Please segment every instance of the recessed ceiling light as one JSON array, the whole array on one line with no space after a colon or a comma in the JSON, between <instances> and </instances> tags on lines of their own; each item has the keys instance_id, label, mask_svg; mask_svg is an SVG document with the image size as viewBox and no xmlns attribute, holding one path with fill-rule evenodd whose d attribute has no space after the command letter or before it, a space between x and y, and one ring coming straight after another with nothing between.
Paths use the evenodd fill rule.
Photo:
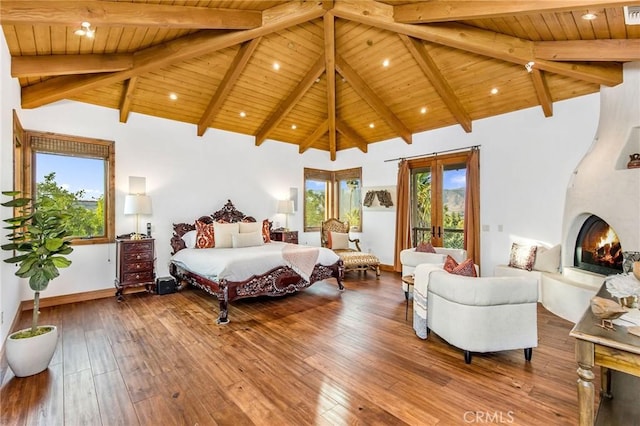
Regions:
<instances>
[{"instance_id":1,"label":"recessed ceiling light","mask_svg":"<svg viewBox=\"0 0 640 426\"><path fill-rule=\"evenodd\" d=\"M81 23L81 28L78 29L74 31L74 35L75 34L79 36L85 36L89 38L93 38L95 33L95 30L91 29L91 25L90 23L85 21Z\"/></svg>"},{"instance_id":2,"label":"recessed ceiling light","mask_svg":"<svg viewBox=\"0 0 640 426\"><path fill-rule=\"evenodd\" d=\"M427 110L427 108L426 107L422 107L420 110L421 115L422 114L426 114Z\"/></svg>"},{"instance_id":3,"label":"recessed ceiling light","mask_svg":"<svg viewBox=\"0 0 640 426\"><path fill-rule=\"evenodd\" d=\"M390 63L389 59L384 59L382 63L383 67L388 67Z\"/></svg>"},{"instance_id":4,"label":"recessed ceiling light","mask_svg":"<svg viewBox=\"0 0 640 426\"><path fill-rule=\"evenodd\" d=\"M240 117L245 118L246 116L246 112L242 111L239 113Z\"/></svg>"},{"instance_id":5,"label":"recessed ceiling light","mask_svg":"<svg viewBox=\"0 0 640 426\"><path fill-rule=\"evenodd\" d=\"M493 95L497 94L499 92L498 88L492 88L490 92Z\"/></svg>"},{"instance_id":6,"label":"recessed ceiling light","mask_svg":"<svg viewBox=\"0 0 640 426\"><path fill-rule=\"evenodd\" d=\"M273 65L273 69L277 71L280 69L280 64L278 62L274 62Z\"/></svg>"},{"instance_id":7,"label":"recessed ceiling light","mask_svg":"<svg viewBox=\"0 0 640 426\"><path fill-rule=\"evenodd\" d=\"M370 129L371 128L374 128L375 126L375 125L373 122L369 124Z\"/></svg>"},{"instance_id":8,"label":"recessed ceiling light","mask_svg":"<svg viewBox=\"0 0 640 426\"><path fill-rule=\"evenodd\" d=\"M178 98L177 94L175 93L170 93L169 96L170 99L173 100L177 100Z\"/></svg>"},{"instance_id":9,"label":"recessed ceiling light","mask_svg":"<svg viewBox=\"0 0 640 426\"><path fill-rule=\"evenodd\" d=\"M293 125L292 123L291 128L293 130L297 129L297 127L294 123Z\"/></svg>"},{"instance_id":10,"label":"recessed ceiling light","mask_svg":"<svg viewBox=\"0 0 640 426\"><path fill-rule=\"evenodd\" d=\"M593 20L597 18L597 16L595 13L591 13L589 12L582 15L581 18L585 20Z\"/></svg>"}]
</instances>

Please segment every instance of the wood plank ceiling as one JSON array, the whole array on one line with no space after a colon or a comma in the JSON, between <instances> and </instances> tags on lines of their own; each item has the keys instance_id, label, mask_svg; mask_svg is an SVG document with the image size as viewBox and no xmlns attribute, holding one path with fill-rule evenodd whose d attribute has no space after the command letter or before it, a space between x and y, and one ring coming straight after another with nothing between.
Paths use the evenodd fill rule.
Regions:
<instances>
[{"instance_id":1,"label":"wood plank ceiling","mask_svg":"<svg viewBox=\"0 0 640 426\"><path fill-rule=\"evenodd\" d=\"M613 86L622 82L622 62L640 59L640 25L626 25L623 7L635 4L627 1L566 0L372 1L235 1L71 0L65 1L1 0L0 19L12 59L11 71L22 87L22 108L36 108L65 98L120 110L121 123L133 112L190 123L199 136L212 127L255 136L256 146L268 140L297 144L300 154L311 148L328 151L333 160L338 151L355 147L366 153L369 143L395 138L411 143L414 133L456 124L469 133L475 120L538 105L543 116L552 116L554 102L599 91L600 85ZM86 20L94 37L80 36L75 33ZM584 13L594 13L597 19L583 20Z\"/></svg>"}]
</instances>

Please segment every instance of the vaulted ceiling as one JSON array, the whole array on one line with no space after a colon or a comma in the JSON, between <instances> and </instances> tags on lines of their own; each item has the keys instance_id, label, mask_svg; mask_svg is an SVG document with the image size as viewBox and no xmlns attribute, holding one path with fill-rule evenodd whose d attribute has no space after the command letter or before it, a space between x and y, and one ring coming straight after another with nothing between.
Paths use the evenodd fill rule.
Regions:
<instances>
[{"instance_id":1,"label":"vaulted ceiling","mask_svg":"<svg viewBox=\"0 0 640 426\"><path fill-rule=\"evenodd\" d=\"M328 151L332 160L340 150L356 147L366 153L369 144L396 137L410 144L414 133L456 124L469 133L475 120L537 105L545 117L552 116L554 102L599 91L600 85L615 86L622 81L622 62L640 60L640 25L626 25L624 6L632 6L634 2L620 1L550 0L312 1L64 0L1 0L0 19L12 59L11 71L22 87L22 108L36 108L65 98L120 110L120 122L126 122L131 112L191 123L199 136L212 127L255 136L256 146L268 139L298 145L301 153L311 148ZM640 0L632 7L630 16L640 20ZM85 21L90 37L75 34ZM596 19L583 19L585 13L594 13Z\"/></svg>"}]
</instances>

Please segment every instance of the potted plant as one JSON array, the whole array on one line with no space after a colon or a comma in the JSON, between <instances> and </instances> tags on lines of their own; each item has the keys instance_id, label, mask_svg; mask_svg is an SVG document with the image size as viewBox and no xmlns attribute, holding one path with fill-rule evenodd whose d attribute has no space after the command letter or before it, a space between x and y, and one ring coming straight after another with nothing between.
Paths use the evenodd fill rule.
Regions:
<instances>
[{"instance_id":1,"label":"potted plant","mask_svg":"<svg viewBox=\"0 0 640 426\"><path fill-rule=\"evenodd\" d=\"M18 269L15 273L18 277L28 279L30 287L34 292L33 314L31 327L11 334L7 340L5 350L8 363L15 375L21 377L32 375L47 369L57 344L57 328L52 325L38 326L40 292L46 289L50 281L59 276L59 269L68 267L72 262L65 256L73 251L69 239L70 235L66 225L70 215L56 207L55 201L45 195L35 200L21 196L20 192L10 191L2 194L13 198L0 205L14 209L14 217L4 220L8 225L3 228L12 231L8 236L9 243L1 246L3 250L13 251L12 255L5 262L18 264Z\"/></svg>"}]
</instances>

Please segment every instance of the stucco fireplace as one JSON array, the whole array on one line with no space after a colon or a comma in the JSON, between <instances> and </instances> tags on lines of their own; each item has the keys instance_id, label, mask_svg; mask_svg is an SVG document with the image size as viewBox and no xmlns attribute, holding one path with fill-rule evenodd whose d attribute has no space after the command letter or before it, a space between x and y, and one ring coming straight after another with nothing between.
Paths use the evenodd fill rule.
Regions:
<instances>
[{"instance_id":1,"label":"stucco fireplace","mask_svg":"<svg viewBox=\"0 0 640 426\"><path fill-rule=\"evenodd\" d=\"M618 256L615 245L624 251L640 251L640 168L626 168L632 154L640 153L640 62L624 63L624 83L614 87L602 87L600 93L600 117L596 134L589 150L574 170L567 188L562 233L562 279L554 280L543 291L544 298L543 302L547 308L572 321L577 321L589 304L589 300L602 284L606 275L620 272L622 268L617 266ZM582 247L578 247L581 232L594 223L594 217L601 221L615 233L616 241L609 243L607 255L617 258L607 269L593 271L576 265L577 254L582 252ZM605 257L604 249L599 255Z\"/></svg>"}]
</instances>

